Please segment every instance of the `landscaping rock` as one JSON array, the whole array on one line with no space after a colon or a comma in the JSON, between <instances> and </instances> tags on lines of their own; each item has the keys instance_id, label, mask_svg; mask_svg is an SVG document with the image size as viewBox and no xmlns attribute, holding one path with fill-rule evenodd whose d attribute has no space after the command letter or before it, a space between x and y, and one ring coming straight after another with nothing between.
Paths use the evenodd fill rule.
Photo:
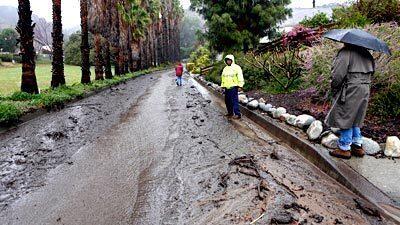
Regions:
<instances>
[{"instance_id":1,"label":"landscaping rock","mask_svg":"<svg viewBox=\"0 0 400 225\"><path fill-rule=\"evenodd\" d=\"M239 98L239 102L243 104L247 104L248 102L248 98L245 96L247 95L241 94L237 97Z\"/></svg>"},{"instance_id":2,"label":"landscaping rock","mask_svg":"<svg viewBox=\"0 0 400 225\"><path fill-rule=\"evenodd\" d=\"M260 103L256 100L251 100L253 101L250 101L247 105L248 108L253 109L253 110L258 108L259 104Z\"/></svg>"},{"instance_id":3,"label":"landscaping rock","mask_svg":"<svg viewBox=\"0 0 400 225\"><path fill-rule=\"evenodd\" d=\"M379 144L373 140L372 139L363 137L363 148L366 154L369 155L375 155L382 150Z\"/></svg>"},{"instance_id":4,"label":"landscaping rock","mask_svg":"<svg viewBox=\"0 0 400 225\"><path fill-rule=\"evenodd\" d=\"M287 118L291 116L291 114L286 113L282 114L279 118L279 119L284 122L288 119Z\"/></svg>"},{"instance_id":5,"label":"landscaping rock","mask_svg":"<svg viewBox=\"0 0 400 225\"><path fill-rule=\"evenodd\" d=\"M400 141L398 137L394 136L389 136L391 137L387 137L386 145L385 149L384 154L389 157L400 157Z\"/></svg>"},{"instance_id":6,"label":"landscaping rock","mask_svg":"<svg viewBox=\"0 0 400 225\"><path fill-rule=\"evenodd\" d=\"M288 123L290 125L295 126L296 122L297 116L293 115L291 115L287 118L286 119L286 123Z\"/></svg>"},{"instance_id":7,"label":"landscaping rock","mask_svg":"<svg viewBox=\"0 0 400 225\"><path fill-rule=\"evenodd\" d=\"M275 108L270 108L268 112L270 115L273 115L274 113L277 109Z\"/></svg>"},{"instance_id":8,"label":"landscaping rock","mask_svg":"<svg viewBox=\"0 0 400 225\"><path fill-rule=\"evenodd\" d=\"M288 111L284 108L282 107L278 107L280 108L277 108L275 112L273 113L273 117L276 118L281 118L279 117L283 114L286 114L287 112Z\"/></svg>"},{"instance_id":9,"label":"landscaping rock","mask_svg":"<svg viewBox=\"0 0 400 225\"><path fill-rule=\"evenodd\" d=\"M309 140L315 140L319 138L323 130L323 126L321 121L317 120L310 125L310 126L307 131L307 133Z\"/></svg>"},{"instance_id":10,"label":"landscaping rock","mask_svg":"<svg viewBox=\"0 0 400 225\"><path fill-rule=\"evenodd\" d=\"M262 109L260 110L264 111L263 108L265 108L266 104L264 103L259 102L259 107L258 105L259 109Z\"/></svg>"},{"instance_id":11,"label":"landscaping rock","mask_svg":"<svg viewBox=\"0 0 400 225\"><path fill-rule=\"evenodd\" d=\"M257 101L259 101L259 103L264 103L265 104L266 103L265 99L261 98Z\"/></svg>"},{"instance_id":12,"label":"landscaping rock","mask_svg":"<svg viewBox=\"0 0 400 225\"><path fill-rule=\"evenodd\" d=\"M332 128L330 129L334 134L339 135L340 135L340 128Z\"/></svg>"},{"instance_id":13,"label":"landscaping rock","mask_svg":"<svg viewBox=\"0 0 400 225\"><path fill-rule=\"evenodd\" d=\"M309 115L304 114L299 116L296 119L295 125L300 128L305 128L311 125L315 120L315 118Z\"/></svg>"},{"instance_id":14,"label":"landscaping rock","mask_svg":"<svg viewBox=\"0 0 400 225\"><path fill-rule=\"evenodd\" d=\"M264 111L265 112L269 112L269 111L273 106L270 104L265 104L263 105L259 105L260 109Z\"/></svg>"},{"instance_id":15,"label":"landscaping rock","mask_svg":"<svg viewBox=\"0 0 400 225\"><path fill-rule=\"evenodd\" d=\"M321 144L326 147L329 148L334 149L338 148L338 143L337 143L339 139L335 134L331 133L325 137L322 138Z\"/></svg>"}]
</instances>

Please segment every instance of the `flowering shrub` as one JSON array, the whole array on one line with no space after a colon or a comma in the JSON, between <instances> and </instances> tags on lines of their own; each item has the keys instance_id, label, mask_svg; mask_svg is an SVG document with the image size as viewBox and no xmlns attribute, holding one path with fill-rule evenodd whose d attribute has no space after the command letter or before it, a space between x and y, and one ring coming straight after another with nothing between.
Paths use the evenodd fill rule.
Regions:
<instances>
[{"instance_id":1,"label":"flowering shrub","mask_svg":"<svg viewBox=\"0 0 400 225\"><path fill-rule=\"evenodd\" d=\"M299 25L294 27L291 31L282 35L282 47L287 48L297 48L303 45L307 46L311 46L320 40L321 37L319 33L309 28Z\"/></svg>"}]
</instances>

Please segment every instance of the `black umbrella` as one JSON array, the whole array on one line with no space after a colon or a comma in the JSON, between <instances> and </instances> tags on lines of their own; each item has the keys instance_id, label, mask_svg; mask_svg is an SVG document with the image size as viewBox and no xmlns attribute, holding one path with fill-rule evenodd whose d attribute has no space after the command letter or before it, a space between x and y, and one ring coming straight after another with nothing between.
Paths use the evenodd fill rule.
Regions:
<instances>
[{"instance_id":1,"label":"black umbrella","mask_svg":"<svg viewBox=\"0 0 400 225\"><path fill-rule=\"evenodd\" d=\"M362 30L356 29L335 29L328 32L324 35L324 37L332 40L340 42L354 45L363 47L372 50L384 53L390 55L391 55L390 49L389 48L387 44L371 34Z\"/></svg>"}]
</instances>

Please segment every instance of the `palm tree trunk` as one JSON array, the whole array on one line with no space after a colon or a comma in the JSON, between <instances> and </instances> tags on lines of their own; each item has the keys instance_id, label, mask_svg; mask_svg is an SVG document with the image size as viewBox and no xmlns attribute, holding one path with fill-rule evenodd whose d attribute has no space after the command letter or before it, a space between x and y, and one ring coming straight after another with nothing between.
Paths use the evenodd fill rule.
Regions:
<instances>
[{"instance_id":1,"label":"palm tree trunk","mask_svg":"<svg viewBox=\"0 0 400 225\"><path fill-rule=\"evenodd\" d=\"M112 79L113 75L112 72L111 61L110 44L109 40L107 40L105 41L104 52L105 56L104 60L105 66L105 78L108 79Z\"/></svg>"},{"instance_id":2,"label":"palm tree trunk","mask_svg":"<svg viewBox=\"0 0 400 225\"><path fill-rule=\"evenodd\" d=\"M82 40L81 45L81 57L82 62L81 63L82 67L81 68L82 72L81 83L85 84L90 83L90 48L89 43L88 22L88 0L80 0L81 20L81 35Z\"/></svg>"},{"instance_id":3,"label":"palm tree trunk","mask_svg":"<svg viewBox=\"0 0 400 225\"><path fill-rule=\"evenodd\" d=\"M103 62L102 51L101 35L97 33L94 38L95 54L95 80L103 80L104 78Z\"/></svg>"},{"instance_id":4,"label":"palm tree trunk","mask_svg":"<svg viewBox=\"0 0 400 225\"><path fill-rule=\"evenodd\" d=\"M18 10L19 18L18 23L16 29L20 36L20 48L22 59L22 70L21 87L21 91L33 94L38 94L39 91L36 79L35 70L35 51L33 45L34 25L32 25L32 13L29 0L18 0Z\"/></svg>"},{"instance_id":5,"label":"palm tree trunk","mask_svg":"<svg viewBox=\"0 0 400 225\"><path fill-rule=\"evenodd\" d=\"M62 29L61 6L61 0L53 0L53 30L52 34L53 40L53 53L52 72L52 76L51 87L54 88L65 84L64 70L63 53L63 36Z\"/></svg>"}]
</instances>

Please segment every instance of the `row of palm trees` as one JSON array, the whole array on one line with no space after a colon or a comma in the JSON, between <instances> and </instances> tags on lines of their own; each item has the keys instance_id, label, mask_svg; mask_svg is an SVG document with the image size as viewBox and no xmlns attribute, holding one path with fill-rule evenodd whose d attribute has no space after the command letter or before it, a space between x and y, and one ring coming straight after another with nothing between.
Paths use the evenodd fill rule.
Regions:
<instances>
[{"instance_id":1,"label":"row of palm trees","mask_svg":"<svg viewBox=\"0 0 400 225\"><path fill-rule=\"evenodd\" d=\"M82 41L81 46L82 73L81 82L86 84L91 82L89 53L90 55L89 32L94 35L95 69L95 80L109 79L113 77L112 69L113 65L116 76L162 64L179 60L179 29L183 11L178 0L80 0L81 26ZM18 0L18 7L19 19L16 29L20 36L20 47L22 58L22 72L21 91L29 93L39 93L35 73L35 51L33 46L34 34L34 24L32 24L32 13L29 0ZM63 53L63 39L61 13L61 0L52 0L53 6L53 28L52 32L53 44L53 54L51 87L55 88L65 84Z\"/></svg>"}]
</instances>

